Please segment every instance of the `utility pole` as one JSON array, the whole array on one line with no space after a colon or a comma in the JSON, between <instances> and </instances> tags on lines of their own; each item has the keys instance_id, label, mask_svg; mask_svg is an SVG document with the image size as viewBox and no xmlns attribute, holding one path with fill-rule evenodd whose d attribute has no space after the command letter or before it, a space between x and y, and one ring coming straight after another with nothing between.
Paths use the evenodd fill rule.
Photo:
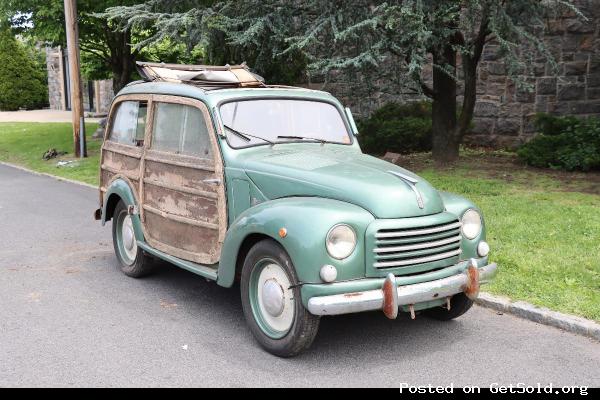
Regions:
<instances>
[{"instance_id":1,"label":"utility pole","mask_svg":"<svg viewBox=\"0 0 600 400\"><path fill-rule=\"evenodd\" d=\"M85 134L84 117L81 82L80 67L79 39L78 35L77 12L76 0L64 0L64 6L68 55L70 85L71 91L72 122L73 128L74 150L76 157L87 157L87 150Z\"/></svg>"}]
</instances>

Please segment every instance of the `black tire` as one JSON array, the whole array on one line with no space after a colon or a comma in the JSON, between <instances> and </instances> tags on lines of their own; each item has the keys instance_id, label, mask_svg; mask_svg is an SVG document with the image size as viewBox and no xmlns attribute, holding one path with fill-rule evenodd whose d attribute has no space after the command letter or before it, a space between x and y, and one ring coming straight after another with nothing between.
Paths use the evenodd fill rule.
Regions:
<instances>
[{"instance_id":1,"label":"black tire","mask_svg":"<svg viewBox=\"0 0 600 400\"><path fill-rule=\"evenodd\" d=\"M135 278L140 278L148 275L154 272L155 268L155 265L151 257L136 245L136 249L135 258L128 259L123 243L122 235L119 231L124 220L128 215L127 208L121 199L116 206L112 218L112 231L114 251L119 261L121 271L127 276Z\"/></svg>"},{"instance_id":2,"label":"black tire","mask_svg":"<svg viewBox=\"0 0 600 400\"><path fill-rule=\"evenodd\" d=\"M240 282L242 305L245 318L252 333L261 346L272 354L281 357L293 357L310 347L318 331L320 317L311 314L302 306L300 289L298 285L298 279L292 262L286 251L276 242L272 240L264 240L255 244L248 253L244 261ZM286 274L291 286L288 290L293 294L293 305L294 315L292 325L282 337L274 338L268 335L257 321L261 316L255 316L256 303L254 299L255 309L251 300L252 291L250 287L257 272L252 273L266 258L269 263L275 262Z\"/></svg>"},{"instance_id":3,"label":"black tire","mask_svg":"<svg viewBox=\"0 0 600 400\"><path fill-rule=\"evenodd\" d=\"M448 321L459 317L466 313L473 305L473 301L468 298L464 293L460 293L455 295L451 298L451 305L450 310L447 310L445 306L425 310L424 313L427 316L434 319L442 321Z\"/></svg>"}]
</instances>

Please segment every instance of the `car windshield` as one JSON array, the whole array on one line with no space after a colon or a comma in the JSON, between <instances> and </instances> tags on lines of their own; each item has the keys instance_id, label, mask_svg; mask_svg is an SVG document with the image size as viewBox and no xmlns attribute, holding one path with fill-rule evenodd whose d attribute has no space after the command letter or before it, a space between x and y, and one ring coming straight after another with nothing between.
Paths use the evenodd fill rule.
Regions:
<instances>
[{"instance_id":1,"label":"car windshield","mask_svg":"<svg viewBox=\"0 0 600 400\"><path fill-rule=\"evenodd\" d=\"M324 102L303 100L281 99L257 99L230 102L223 104L220 108L220 115L225 128L229 144L235 148L239 148L262 144L268 144L298 141L345 144L351 144L351 137L339 111L334 105Z\"/></svg>"}]
</instances>

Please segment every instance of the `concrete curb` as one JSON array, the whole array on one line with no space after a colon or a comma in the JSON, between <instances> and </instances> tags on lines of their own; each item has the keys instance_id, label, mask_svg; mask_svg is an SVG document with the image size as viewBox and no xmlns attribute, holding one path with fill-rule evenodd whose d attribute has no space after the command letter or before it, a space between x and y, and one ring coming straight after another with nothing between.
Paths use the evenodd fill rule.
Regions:
<instances>
[{"instance_id":1,"label":"concrete curb","mask_svg":"<svg viewBox=\"0 0 600 400\"><path fill-rule=\"evenodd\" d=\"M522 301L518 301L514 302L507 298L495 296L488 293L481 292L475 303L481 306L512 315L538 323L558 328L573 333L589 337L600 341L600 324L590 320L583 318L553 311L546 308L541 308Z\"/></svg>"},{"instance_id":2,"label":"concrete curb","mask_svg":"<svg viewBox=\"0 0 600 400\"><path fill-rule=\"evenodd\" d=\"M10 167L40 176L44 176L52 178L57 180L91 188L98 190L98 186L96 186L86 183L66 178L54 175L47 173L35 171L22 166L2 161L0 161L0 165L2 165Z\"/></svg>"}]
</instances>

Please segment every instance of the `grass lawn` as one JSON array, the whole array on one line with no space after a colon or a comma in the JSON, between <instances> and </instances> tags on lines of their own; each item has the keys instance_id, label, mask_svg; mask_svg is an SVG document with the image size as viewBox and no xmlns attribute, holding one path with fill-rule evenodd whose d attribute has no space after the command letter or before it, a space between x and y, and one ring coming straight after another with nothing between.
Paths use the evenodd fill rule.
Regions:
<instances>
[{"instance_id":1,"label":"grass lawn","mask_svg":"<svg viewBox=\"0 0 600 400\"><path fill-rule=\"evenodd\" d=\"M600 321L600 173L580 174L534 169L519 164L512 153L469 151L462 152L460 161L453 169L433 170L429 154L420 154L402 157L397 164L419 173L439 189L458 193L474 201L483 210L488 230L488 240L491 246L491 259L499 264L500 270L496 281L483 290L560 311ZM88 140L89 157L74 167L56 167L57 160L44 161L40 158L46 150L53 147L60 151L72 152L72 137L70 124L0 123L0 159L36 170L97 185L99 141ZM94 124L88 124L85 131L90 134L97 128ZM73 160L72 153L59 158L63 160Z\"/></svg>"},{"instance_id":2,"label":"grass lawn","mask_svg":"<svg viewBox=\"0 0 600 400\"><path fill-rule=\"evenodd\" d=\"M552 309L600 321L600 173L581 174L539 170L520 165L512 154L465 151L456 167L445 170L433 170L428 156L422 156L421 162L413 162L413 170L428 180L438 189L458 193L472 200L483 210L487 228L487 238L491 248L491 260L499 264L499 273L496 280L483 290Z\"/></svg>"},{"instance_id":3,"label":"grass lawn","mask_svg":"<svg viewBox=\"0 0 600 400\"><path fill-rule=\"evenodd\" d=\"M99 124L94 123L86 123L87 148L89 157L82 160L74 158L72 130L70 123L20 123L0 123L0 161L21 165L36 171L43 172L96 185L98 184L98 166L100 141L90 139ZM42 159L43 154L50 148L54 148L59 152L64 151L68 154L46 161ZM60 167L56 166L58 161L74 161L73 163Z\"/></svg>"}]
</instances>

